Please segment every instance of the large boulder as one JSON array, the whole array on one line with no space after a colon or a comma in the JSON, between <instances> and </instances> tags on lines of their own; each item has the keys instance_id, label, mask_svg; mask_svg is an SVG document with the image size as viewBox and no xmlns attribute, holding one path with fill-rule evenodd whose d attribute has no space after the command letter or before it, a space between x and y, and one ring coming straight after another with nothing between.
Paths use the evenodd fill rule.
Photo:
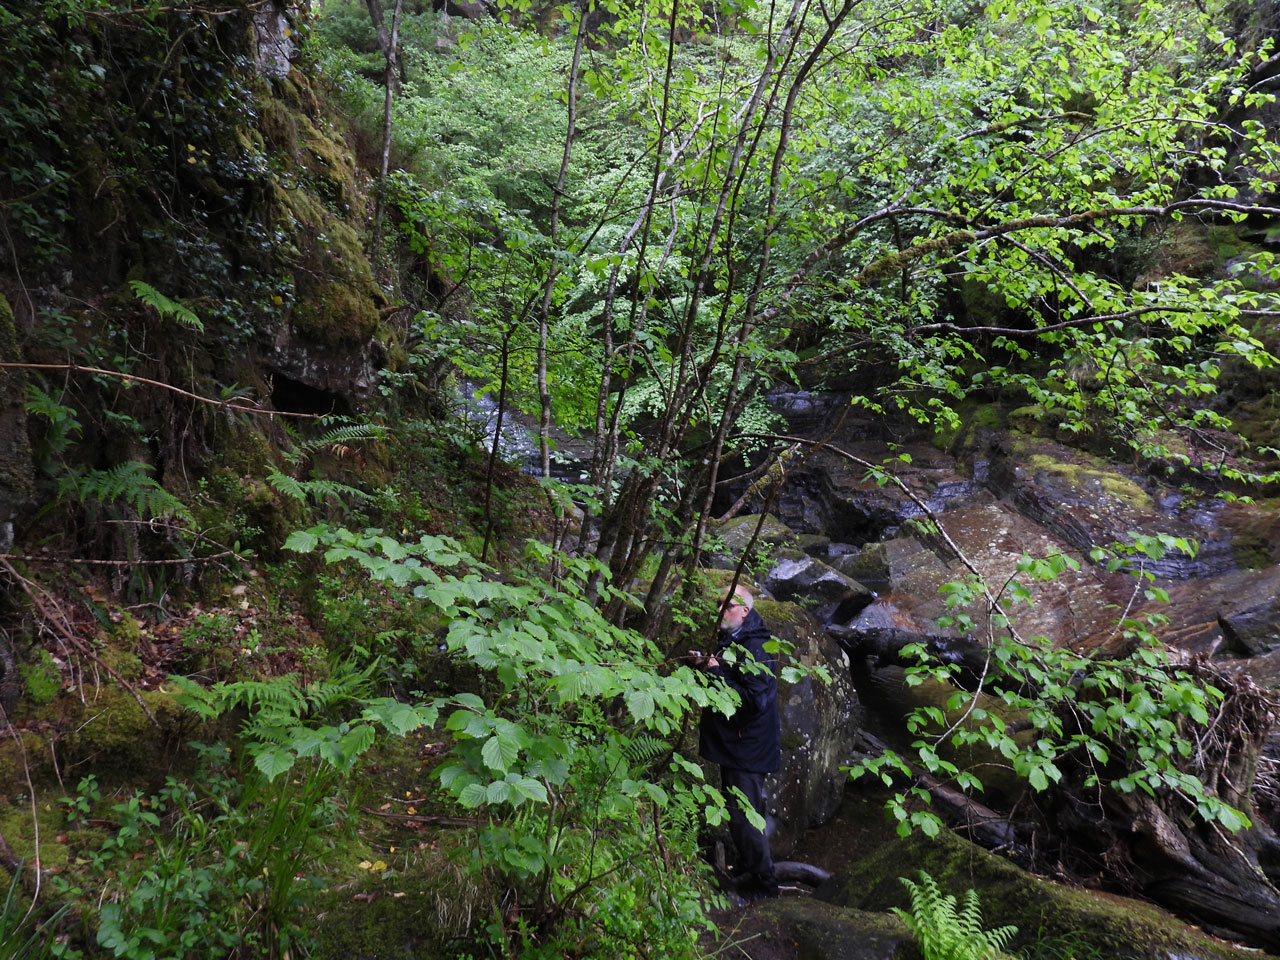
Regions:
<instances>
[{"instance_id":1,"label":"large boulder","mask_svg":"<svg viewBox=\"0 0 1280 960\"><path fill-rule=\"evenodd\" d=\"M1221 626L1226 647L1233 652L1248 656L1265 653L1280 645L1280 565L1247 577L1237 589L1222 595L1218 621Z\"/></svg>"},{"instance_id":2,"label":"large boulder","mask_svg":"<svg viewBox=\"0 0 1280 960\"><path fill-rule=\"evenodd\" d=\"M755 556L772 555L783 549L795 550L798 546L797 533L773 515L740 515L712 530L718 536L723 546L723 551L716 551L716 560L735 566L749 546Z\"/></svg>"},{"instance_id":3,"label":"large boulder","mask_svg":"<svg viewBox=\"0 0 1280 960\"><path fill-rule=\"evenodd\" d=\"M1019 931L1008 949L1018 949L1053 938L1069 939L1101 956L1167 960L1241 960L1260 957L1258 952L1237 950L1145 902L1068 887L1030 875L1014 865L945 830L932 840L919 834L889 844L861 862L834 876L817 891L817 898L842 907L871 911L910 908L908 893L899 877L917 878L921 869L932 876L944 893L960 897L970 887L978 893L985 930L1013 923Z\"/></svg>"},{"instance_id":4,"label":"large boulder","mask_svg":"<svg viewBox=\"0 0 1280 960\"><path fill-rule=\"evenodd\" d=\"M779 600L801 600L823 622L847 622L874 599L874 594L861 584L811 556L806 555L793 559L785 559L770 571L765 580L765 587Z\"/></svg>"},{"instance_id":5,"label":"large boulder","mask_svg":"<svg viewBox=\"0 0 1280 960\"><path fill-rule=\"evenodd\" d=\"M988 486L996 494L1009 499L1025 516L1049 529L1082 555L1095 546L1127 541L1130 531L1147 534L1164 533L1196 540L1200 548L1194 557L1172 551L1160 558L1144 560L1144 568L1160 579L1185 580L1217 575L1237 568L1230 535L1216 520L1225 503L1211 498L1196 498L1153 481L1134 470L1042 438L1014 432L984 431L985 455L989 457Z\"/></svg>"},{"instance_id":6,"label":"large boulder","mask_svg":"<svg viewBox=\"0 0 1280 960\"><path fill-rule=\"evenodd\" d=\"M782 719L782 767L768 782L769 810L777 825L771 843L774 857L786 857L806 829L823 824L837 812L840 804L852 751L852 737L860 721L858 701L851 682L847 656L809 613L795 605L760 599L755 606L780 643L779 705ZM831 678L827 683L812 674L794 680L788 667L824 668Z\"/></svg>"},{"instance_id":7,"label":"large boulder","mask_svg":"<svg viewBox=\"0 0 1280 960\"><path fill-rule=\"evenodd\" d=\"M787 898L755 904L734 923L723 955L743 957L753 960L920 960L919 948L903 922L894 915L847 908L806 897Z\"/></svg>"}]
</instances>

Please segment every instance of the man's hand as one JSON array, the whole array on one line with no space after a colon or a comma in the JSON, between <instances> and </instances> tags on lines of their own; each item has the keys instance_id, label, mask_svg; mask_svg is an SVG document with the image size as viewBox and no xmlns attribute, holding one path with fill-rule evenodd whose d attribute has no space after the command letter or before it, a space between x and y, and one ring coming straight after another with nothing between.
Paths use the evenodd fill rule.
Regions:
<instances>
[{"instance_id":1,"label":"man's hand","mask_svg":"<svg viewBox=\"0 0 1280 960\"><path fill-rule=\"evenodd\" d=\"M719 665L718 658L712 655L708 655L699 650L690 650L686 655L692 667L696 669L706 669L713 668Z\"/></svg>"}]
</instances>

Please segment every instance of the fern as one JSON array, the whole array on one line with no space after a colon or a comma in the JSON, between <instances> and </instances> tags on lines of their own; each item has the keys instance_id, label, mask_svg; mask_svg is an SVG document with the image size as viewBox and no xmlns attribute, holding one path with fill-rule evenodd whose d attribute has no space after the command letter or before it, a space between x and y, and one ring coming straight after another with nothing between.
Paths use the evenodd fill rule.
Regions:
<instances>
[{"instance_id":1,"label":"fern","mask_svg":"<svg viewBox=\"0 0 1280 960\"><path fill-rule=\"evenodd\" d=\"M644 764L663 754L670 752L671 746L664 740L648 735L638 735L629 741L624 748L624 754L629 762L637 765Z\"/></svg>"},{"instance_id":2,"label":"fern","mask_svg":"<svg viewBox=\"0 0 1280 960\"><path fill-rule=\"evenodd\" d=\"M278 492L305 504L309 498L318 503L329 495L341 501L344 497L365 501L372 499L371 495L351 486L334 481L320 479L303 481L282 473L274 468L270 468L267 477L268 484Z\"/></svg>"},{"instance_id":3,"label":"fern","mask_svg":"<svg viewBox=\"0 0 1280 960\"><path fill-rule=\"evenodd\" d=\"M919 944L924 960L989 960L999 954L1017 931L1017 927L1010 925L987 931L983 931L977 892L970 888L965 894L963 907L957 911L957 900L955 896L943 894L932 877L922 869L919 885L905 877L900 879L910 892L911 907L910 912L894 907L893 912L903 920Z\"/></svg>"},{"instance_id":4,"label":"fern","mask_svg":"<svg viewBox=\"0 0 1280 960\"><path fill-rule=\"evenodd\" d=\"M152 467L139 461L130 461L105 470L90 470L82 474L70 474L61 478L58 485L59 497L72 497L81 503L97 502L103 504L111 504L122 501L130 505L141 519L176 518L191 521L193 516L185 505L161 486L149 473Z\"/></svg>"},{"instance_id":5,"label":"fern","mask_svg":"<svg viewBox=\"0 0 1280 960\"><path fill-rule=\"evenodd\" d=\"M316 451L328 449L332 451L346 450L349 444L362 440L373 439L382 439L385 433L384 428L370 424L343 424L332 428L318 437L298 443L294 448L283 453L284 458L295 467L309 460Z\"/></svg>"},{"instance_id":6,"label":"fern","mask_svg":"<svg viewBox=\"0 0 1280 960\"><path fill-rule=\"evenodd\" d=\"M172 318L200 332L204 331L203 323L189 307L164 295L148 284L139 280L133 280L128 282L138 299L157 310L162 318Z\"/></svg>"}]
</instances>

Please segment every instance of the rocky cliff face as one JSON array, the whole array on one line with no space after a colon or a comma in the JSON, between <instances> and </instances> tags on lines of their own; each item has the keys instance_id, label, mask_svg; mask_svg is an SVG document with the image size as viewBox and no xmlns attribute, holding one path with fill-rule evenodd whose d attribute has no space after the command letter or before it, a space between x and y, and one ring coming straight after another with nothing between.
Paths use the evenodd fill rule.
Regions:
<instances>
[{"instance_id":1,"label":"rocky cliff face","mask_svg":"<svg viewBox=\"0 0 1280 960\"><path fill-rule=\"evenodd\" d=\"M194 9L120 10L96 18L22 22L0 46L17 71L15 101L3 108L16 163L0 180L7 229L0 235L0 295L12 308L0 325L0 348L5 360L61 366L57 370L7 372L0 384L0 437L6 466L0 480L0 525L42 499L25 445L30 428L38 462L47 462L52 433L49 416L27 421L21 407L31 389L39 390L78 425L72 469L109 469L126 459L144 462L162 485L182 487L198 461L235 459L225 447L247 428L274 444L271 428L257 421L234 421L145 379L206 398L312 414L352 412L363 407L385 365L395 366L404 332L389 321L388 299L362 245L372 205L361 120L343 113L339 92L318 88L294 41L304 24L300 7L271 2L217 14ZM139 281L190 310L191 322L138 301L127 281ZM80 365L110 372L92 375L73 369Z\"/></svg>"}]
</instances>

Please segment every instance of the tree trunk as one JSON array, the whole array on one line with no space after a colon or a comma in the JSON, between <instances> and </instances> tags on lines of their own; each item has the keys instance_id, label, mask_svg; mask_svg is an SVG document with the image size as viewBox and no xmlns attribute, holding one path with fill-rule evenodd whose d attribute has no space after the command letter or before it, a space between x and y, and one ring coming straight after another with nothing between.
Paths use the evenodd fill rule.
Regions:
<instances>
[{"instance_id":1,"label":"tree trunk","mask_svg":"<svg viewBox=\"0 0 1280 960\"><path fill-rule=\"evenodd\" d=\"M401 17L403 0L396 0L393 12L391 31L386 30L380 0L365 0L374 26L379 46L385 57L383 135L380 174L376 200L373 229L372 260L376 265L379 257L386 198L386 186L389 173L389 159L392 145L394 95L398 90L402 72L398 55L398 29Z\"/></svg>"}]
</instances>

